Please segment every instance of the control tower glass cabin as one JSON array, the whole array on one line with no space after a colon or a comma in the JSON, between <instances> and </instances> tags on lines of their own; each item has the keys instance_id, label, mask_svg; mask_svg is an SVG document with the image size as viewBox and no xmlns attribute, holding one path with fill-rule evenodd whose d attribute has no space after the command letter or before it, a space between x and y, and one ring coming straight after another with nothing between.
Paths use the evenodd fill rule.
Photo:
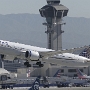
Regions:
<instances>
[{"instance_id":1,"label":"control tower glass cabin","mask_svg":"<svg viewBox=\"0 0 90 90\"><path fill-rule=\"evenodd\" d=\"M62 22L62 18L66 16L67 16L68 11L69 9L63 5L61 3L60 5L60 0L47 0L47 5L44 6L40 9L39 10L41 16L46 18L46 23L44 23L42 24L47 26L47 31L44 32L48 35L47 36L48 48L50 49L57 50L61 50L62 48L62 35L63 31L61 30Z\"/></svg>"}]
</instances>

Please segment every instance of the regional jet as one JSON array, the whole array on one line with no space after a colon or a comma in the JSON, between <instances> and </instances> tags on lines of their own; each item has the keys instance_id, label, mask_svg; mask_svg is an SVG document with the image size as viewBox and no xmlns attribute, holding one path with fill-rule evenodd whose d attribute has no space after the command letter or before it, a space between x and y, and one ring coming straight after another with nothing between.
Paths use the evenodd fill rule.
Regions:
<instances>
[{"instance_id":1,"label":"regional jet","mask_svg":"<svg viewBox=\"0 0 90 90\"><path fill-rule=\"evenodd\" d=\"M90 59L89 59L85 57L73 54L71 53L74 51L82 49L89 48L89 46L85 46L83 47L70 49L62 50L55 51L55 50L43 48L29 45L22 44L17 42L18 43L8 41L0 40L0 53L1 59L13 60L18 59L23 59L27 61L23 64L28 67L29 67L32 65L28 63L32 61L33 61L37 62L35 63L41 67L43 66L42 62L51 63L53 63L63 65L65 66L66 65L68 66L73 65L71 66L76 65L74 66L78 65L82 66L83 65L90 65Z\"/></svg>"}]
</instances>

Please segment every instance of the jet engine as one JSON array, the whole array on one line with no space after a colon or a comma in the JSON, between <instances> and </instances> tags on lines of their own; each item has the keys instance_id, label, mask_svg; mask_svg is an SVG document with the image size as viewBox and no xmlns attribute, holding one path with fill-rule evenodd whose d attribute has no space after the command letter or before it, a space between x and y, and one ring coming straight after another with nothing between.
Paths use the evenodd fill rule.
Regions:
<instances>
[{"instance_id":1,"label":"jet engine","mask_svg":"<svg viewBox=\"0 0 90 90\"><path fill-rule=\"evenodd\" d=\"M34 60L39 60L39 56L40 57L38 52L36 51L26 51L25 53L25 57L28 59L32 60L36 61Z\"/></svg>"}]
</instances>

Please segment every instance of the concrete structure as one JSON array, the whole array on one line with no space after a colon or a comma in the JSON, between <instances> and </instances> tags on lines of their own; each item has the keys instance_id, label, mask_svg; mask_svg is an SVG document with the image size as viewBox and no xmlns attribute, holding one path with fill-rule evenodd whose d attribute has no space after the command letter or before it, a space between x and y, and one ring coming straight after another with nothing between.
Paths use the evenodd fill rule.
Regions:
<instances>
[{"instance_id":1,"label":"concrete structure","mask_svg":"<svg viewBox=\"0 0 90 90\"><path fill-rule=\"evenodd\" d=\"M67 67L67 66L56 66L56 65L45 64L44 67L41 68L30 67L30 68L22 68L22 69L18 69L17 72L20 78L20 75L23 77L22 75L24 75L26 77L27 71L28 69L30 69L30 75L31 77L37 77L38 75L41 75L41 76L48 76L48 77L53 77L55 73L60 69L61 70L61 74L62 76L70 76L70 77L76 77L77 76L77 72L76 71L77 68L79 68L82 72L85 73L85 74L90 75L90 67L87 66L79 67L76 66L76 67ZM21 74L23 74L21 75Z\"/></svg>"},{"instance_id":2,"label":"concrete structure","mask_svg":"<svg viewBox=\"0 0 90 90\"><path fill-rule=\"evenodd\" d=\"M26 68L23 63L9 61L5 61L4 64L5 69L13 73L17 73L17 77L27 77L28 70L30 70L30 76L34 77L33 76L35 77L39 75L43 76L47 76L52 77L57 71L57 70L61 69L61 74L63 75L67 75L72 77L77 76L76 73L76 68L78 68L82 71L88 75L90 75L90 67L86 66L80 67L75 66L77 67L73 67L61 66L53 64L44 64L44 67L40 68L35 66L34 67ZM5 70L0 70L3 71Z\"/></svg>"},{"instance_id":3,"label":"concrete structure","mask_svg":"<svg viewBox=\"0 0 90 90\"><path fill-rule=\"evenodd\" d=\"M41 69L42 74L41 72L42 77L43 76L46 76L53 77L56 72L60 69L61 71L61 75L69 76L72 77L76 77L77 76L76 69L78 68L84 73L88 75L90 75L90 67L86 66L80 67L75 66L77 67L71 67L63 66L49 65L50 66L45 66L42 68Z\"/></svg>"},{"instance_id":4,"label":"concrete structure","mask_svg":"<svg viewBox=\"0 0 90 90\"><path fill-rule=\"evenodd\" d=\"M5 60L4 63L4 68L9 71L12 72L17 73L17 69L21 68L25 68L24 63L18 62L19 61L15 62L7 60Z\"/></svg>"},{"instance_id":5,"label":"concrete structure","mask_svg":"<svg viewBox=\"0 0 90 90\"><path fill-rule=\"evenodd\" d=\"M39 11L41 15L41 16L46 18L46 23L44 23L42 24L47 26L47 31L44 32L47 33L48 47L49 49L60 50L62 49L62 33L63 33L65 32L61 30L61 26L66 23L62 23L62 18L66 16L67 16L68 11L69 9L63 5L61 3L60 5L60 0L47 0L47 5L43 6L40 10L39 8Z\"/></svg>"}]
</instances>

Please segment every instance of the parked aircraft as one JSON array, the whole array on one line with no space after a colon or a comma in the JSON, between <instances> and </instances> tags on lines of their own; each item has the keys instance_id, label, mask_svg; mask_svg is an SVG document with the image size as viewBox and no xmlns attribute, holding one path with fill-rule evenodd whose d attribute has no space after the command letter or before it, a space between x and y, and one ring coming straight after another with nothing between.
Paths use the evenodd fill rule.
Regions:
<instances>
[{"instance_id":1,"label":"parked aircraft","mask_svg":"<svg viewBox=\"0 0 90 90\"><path fill-rule=\"evenodd\" d=\"M81 56L82 56L90 59L90 48L86 48L78 55Z\"/></svg>"},{"instance_id":2,"label":"parked aircraft","mask_svg":"<svg viewBox=\"0 0 90 90\"><path fill-rule=\"evenodd\" d=\"M53 77L60 77L61 72L60 68L54 75Z\"/></svg>"},{"instance_id":3,"label":"parked aircraft","mask_svg":"<svg viewBox=\"0 0 90 90\"><path fill-rule=\"evenodd\" d=\"M0 89L4 89L11 88L13 89L13 84L17 84L16 83L15 77L16 78L15 74L13 74L3 68L0 68Z\"/></svg>"},{"instance_id":4,"label":"parked aircraft","mask_svg":"<svg viewBox=\"0 0 90 90\"><path fill-rule=\"evenodd\" d=\"M41 62L53 63L63 65L65 66L66 65L68 66L69 64L69 66L72 65L72 66L75 65L75 66L78 65L90 65L90 59L88 59L84 57L78 55L72 54L72 52L78 50L86 48L89 48L89 46L86 46L78 48L69 49L56 51L51 49L42 48L34 46L22 44L21 43L17 43L8 41L0 40L0 49L1 59L6 59L10 60L11 58L11 60L20 59L24 59L27 61L23 64L26 65L28 67L32 66L29 64L29 60L30 62L32 61L36 61L36 64L40 66L41 68L43 65Z\"/></svg>"},{"instance_id":5,"label":"parked aircraft","mask_svg":"<svg viewBox=\"0 0 90 90\"><path fill-rule=\"evenodd\" d=\"M51 80L49 79L53 80L55 78L56 79L61 77L61 70L59 70L61 69L57 70L55 74L54 73L53 77L43 77L44 81L48 81L48 79Z\"/></svg>"},{"instance_id":6,"label":"parked aircraft","mask_svg":"<svg viewBox=\"0 0 90 90\"><path fill-rule=\"evenodd\" d=\"M30 89L27 90L39 90L40 82L40 76L38 76L35 81L32 85Z\"/></svg>"},{"instance_id":7,"label":"parked aircraft","mask_svg":"<svg viewBox=\"0 0 90 90\"><path fill-rule=\"evenodd\" d=\"M60 69L58 70L57 70L55 74L54 73L53 77L46 77L46 80L50 82L50 83L55 82L61 82L70 81L71 79L72 78L62 74L61 69Z\"/></svg>"},{"instance_id":8,"label":"parked aircraft","mask_svg":"<svg viewBox=\"0 0 90 90\"><path fill-rule=\"evenodd\" d=\"M10 73L10 72L3 68L0 68L0 81L4 81L10 79L16 78L15 74Z\"/></svg>"},{"instance_id":9,"label":"parked aircraft","mask_svg":"<svg viewBox=\"0 0 90 90\"><path fill-rule=\"evenodd\" d=\"M90 76L88 76L80 71L79 69L76 69L78 77L78 78L83 79L90 79Z\"/></svg>"},{"instance_id":10,"label":"parked aircraft","mask_svg":"<svg viewBox=\"0 0 90 90\"><path fill-rule=\"evenodd\" d=\"M45 76L41 79L43 83L43 86L44 88L48 87L49 89L50 84L48 83L56 82L57 80L60 81L61 77L60 79L61 70L59 70L61 69L57 70L55 74L54 73L53 77L49 77Z\"/></svg>"}]
</instances>

